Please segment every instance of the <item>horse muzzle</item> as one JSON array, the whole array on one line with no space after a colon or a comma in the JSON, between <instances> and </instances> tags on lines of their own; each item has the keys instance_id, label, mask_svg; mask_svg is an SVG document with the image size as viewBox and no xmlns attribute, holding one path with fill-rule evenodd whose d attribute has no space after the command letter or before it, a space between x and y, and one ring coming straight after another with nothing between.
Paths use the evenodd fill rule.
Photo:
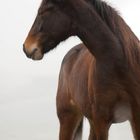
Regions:
<instances>
[{"instance_id":1,"label":"horse muzzle","mask_svg":"<svg viewBox=\"0 0 140 140\"><path fill-rule=\"evenodd\" d=\"M34 60L41 60L42 59L44 55L42 54L41 49L37 46L39 45L35 44L28 46L25 44L23 46L23 50L28 58L30 58Z\"/></svg>"}]
</instances>

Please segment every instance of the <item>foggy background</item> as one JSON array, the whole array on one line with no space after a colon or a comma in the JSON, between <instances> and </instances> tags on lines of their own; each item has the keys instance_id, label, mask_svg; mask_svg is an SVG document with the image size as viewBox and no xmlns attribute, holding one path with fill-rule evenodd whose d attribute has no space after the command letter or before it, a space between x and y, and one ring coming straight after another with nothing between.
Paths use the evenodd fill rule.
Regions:
<instances>
[{"instance_id":1,"label":"foggy background","mask_svg":"<svg viewBox=\"0 0 140 140\"><path fill-rule=\"evenodd\" d=\"M37 62L27 59L22 50L22 45L33 22L40 4L41 0L0 0L0 140L57 140L58 138L59 124L56 113L55 104L56 89L57 89L58 74L60 69L61 62L64 56L69 49L80 42L79 38L72 37L63 43L60 44L59 47L45 56L43 60ZM138 37L140 38L140 0L107 0L110 4L116 8ZM110 132L110 140L133 140L133 138L130 126L128 122L120 124L112 125ZM84 131L84 140L88 139L87 138L88 132L88 124L86 120Z\"/></svg>"}]
</instances>

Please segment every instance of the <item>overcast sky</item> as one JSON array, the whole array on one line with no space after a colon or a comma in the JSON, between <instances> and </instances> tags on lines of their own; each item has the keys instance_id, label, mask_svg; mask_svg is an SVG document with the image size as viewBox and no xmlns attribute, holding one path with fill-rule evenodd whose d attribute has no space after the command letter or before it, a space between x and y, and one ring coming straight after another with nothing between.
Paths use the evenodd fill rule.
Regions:
<instances>
[{"instance_id":1,"label":"overcast sky","mask_svg":"<svg viewBox=\"0 0 140 140\"><path fill-rule=\"evenodd\" d=\"M10 103L6 110L4 105L2 110L1 106L4 102L5 105L12 101L18 100L19 101L24 98L31 98L35 95L37 99L40 94L46 95L46 90L42 90L42 86L46 87L46 89L50 88L50 87L56 89L57 81L56 81L58 76L60 65L63 57L69 49L80 42L79 38L73 37L64 42L60 44L58 48L46 55L42 61L35 62L27 58L26 57L22 50L22 45L35 18L38 8L40 4L41 0L1 0L0 5L0 20L1 18L0 25L0 112L3 111L3 117L1 118L0 124L2 123L3 119L7 117L7 120L13 120L11 115L15 111L15 116L17 111L17 110L12 108L18 107L20 103L18 103L12 107ZM132 29L136 35L140 38L140 0L106 0L114 7L117 9L128 24ZM53 103L53 107L55 107L55 94L54 92L52 98L50 98ZM0 130L3 130L2 125L0 125ZM49 89L50 93L55 90ZM24 110L26 110L23 105L21 108ZM1 139L4 140L12 140L11 138L7 139ZM49 95L47 95L46 100L48 100ZM35 109L31 108L30 111L35 110ZM28 105L24 106L28 109ZM42 98L44 102L45 103L44 97ZM52 80L54 76L55 81ZM25 116L27 112L24 112ZM28 120L28 117L25 118ZM54 87L50 86L54 85ZM33 95L30 93L34 93ZM38 107L38 111L40 110ZM13 118L15 118L14 114ZM10 112L11 114L7 113ZM12 124L11 129L12 131ZM7 134L4 135L7 136Z\"/></svg>"}]
</instances>

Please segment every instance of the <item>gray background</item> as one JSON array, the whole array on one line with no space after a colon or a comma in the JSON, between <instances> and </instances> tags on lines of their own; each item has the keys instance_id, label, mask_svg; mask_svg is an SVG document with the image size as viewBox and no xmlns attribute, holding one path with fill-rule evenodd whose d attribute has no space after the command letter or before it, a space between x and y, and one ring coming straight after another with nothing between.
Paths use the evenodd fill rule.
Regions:
<instances>
[{"instance_id":1,"label":"gray background","mask_svg":"<svg viewBox=\"0 0 140 140\"><path fill-rule=\"evenodd\" d=\"M59 71L61 62L63 57L70 48L80 42L79 38L72 37L63 43L60 44L58 48L46 55L42 61L37 62L27 59L22 51L22 45L32 24L40 4L41 0L0 0L0 67L0 139L3 140L58 140L58 135L59 125L57 117L56 118L55 100L57 86L58 76ZM140 0L108 0L108 2L118 9L123 17L138 37L140 37ZM110 134L110 140L122 140L126 139L129 140L133 140L133 138L129 123L125 121L125 123L114 125L111 127ZM86 139L88 134L88 129L89 129L87 121L85 119L84 139Z\"/></svg>"}]
</instances>

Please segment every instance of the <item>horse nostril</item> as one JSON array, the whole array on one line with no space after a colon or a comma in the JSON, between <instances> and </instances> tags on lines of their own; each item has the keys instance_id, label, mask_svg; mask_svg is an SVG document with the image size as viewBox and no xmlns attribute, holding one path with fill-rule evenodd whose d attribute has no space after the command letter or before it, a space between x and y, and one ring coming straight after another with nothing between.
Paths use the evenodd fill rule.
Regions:
<instances>
[{"instance_id":1,"label":"horse nostril","mask_svg":"<svg viewBox=\"0 0 140 140\"><path fill-rule=\"evenodd\" d=\"M39 47L35 44L28 46L25 45L25 42L23 45L23 50L27 57L29 58L36 59L36 60L42 58L42 56L40 48L37 48Z\"/></svg>"},{"instance_id":2,"label":"horse nostril","mask_svg":"<svg viewBox=\"0 0 140 140\"><path fill-rule=\"evenodd\" d=\"M38 48L34 48L31 54L32 56L37 50L38 52Z\"/></svg>"},{"instance_id":3,"label":"horse nostril","mask_svg":"<svg viewBox=\"0 0 140 140\"><path fill-rule=\"evenodd\" d=\"M31 57L33 53L34 52L28 52L28 50L26 48L25 44L23 44L23 52L25 53L28 58L32 58Z\"/></svg>"}]
</instances>

